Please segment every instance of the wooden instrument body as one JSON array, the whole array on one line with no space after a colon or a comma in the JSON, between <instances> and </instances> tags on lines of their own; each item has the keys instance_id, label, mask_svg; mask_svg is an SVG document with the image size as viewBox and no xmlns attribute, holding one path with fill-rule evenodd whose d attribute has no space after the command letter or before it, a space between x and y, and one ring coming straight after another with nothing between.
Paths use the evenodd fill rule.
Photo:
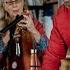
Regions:
<instances>
[{"instance_id":1,"label":"wooden instrument body","mask_svg":"<svg viewBox=\"0 0 70 70\"><path fill-rule=\"evenodd\" d=\"M8 64L7 63L8 67L7 70L30 70L30 66L31 58L30 49L33 48L33 44L32 39L33 41L31 33L29 31L21 30L20 33L21 37L19 39L20 49L21 47L21 53L19 57L17 56L16 55L16 50L14 49L16 49L15 45L16 47L15 43L17 42L13 41L13 46L9 48L11 48L12 49L10 53L11 53L11 56L9 57ZM13 66L16 66L16 69L13 68Z\"/></svg>"}]
</instances>

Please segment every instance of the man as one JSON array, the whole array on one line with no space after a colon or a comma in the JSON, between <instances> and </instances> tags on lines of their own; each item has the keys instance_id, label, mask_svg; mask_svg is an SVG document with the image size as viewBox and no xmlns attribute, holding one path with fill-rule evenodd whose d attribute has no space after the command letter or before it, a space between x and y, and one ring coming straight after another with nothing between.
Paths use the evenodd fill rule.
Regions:
<instances>
[{"instance_id":1,"label":"man","mask_svg":"<svg viewBox=\"0 0 70 70\"><path fill-rule=\"evenodd\" d=\"M42 68L42 70L59 70L60 62L62 58L63 60L66 56L67 48L70 48L70 0L68 1L67 1L61 6L59 8L56 15L55 16L53 25L53 29L51 34L51 38L49 42L48 48L45 53L44 56Z\"/></svg>"}]
</instances>

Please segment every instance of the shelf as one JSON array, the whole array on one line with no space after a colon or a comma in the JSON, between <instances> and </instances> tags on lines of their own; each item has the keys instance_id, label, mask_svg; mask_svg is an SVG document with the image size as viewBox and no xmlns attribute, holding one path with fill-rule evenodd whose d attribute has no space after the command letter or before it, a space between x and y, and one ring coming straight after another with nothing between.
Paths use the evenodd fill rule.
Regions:
<instances>
[{"instance_id":1,"label":"shelf","mask_svg":"<svg viewBox=\"0 0 70 70\"><path fill-rule=\"evenodd\" d=\"M40 10L41 9L42 10L46 8L48 7L46 6L52 5L52 6L56 4L58 4L58 2L54 2L50 3L47 3L41 6L39 5L40 6L35 5L37 6L28 6L30 10Z\"/></svg>"}]
</instances>

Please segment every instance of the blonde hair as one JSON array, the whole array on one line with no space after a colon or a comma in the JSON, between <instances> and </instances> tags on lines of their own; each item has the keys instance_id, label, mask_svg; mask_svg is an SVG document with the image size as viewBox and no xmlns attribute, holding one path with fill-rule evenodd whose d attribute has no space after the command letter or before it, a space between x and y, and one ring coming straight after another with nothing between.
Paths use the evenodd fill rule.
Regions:
<instances>
[{"instance_id":1,"label":"blonde hair","mask_svg":"<svg viewBox=\"0 0 70 70\"><path fill-rule=\"evenodd\" d=\"M6 21L9 23L10 21L10 17L8 12L6 10L5 12L5 8L4 10L5 16ZM26 11L28 8L27 3L26 5L26 0L24 0L23 13L25 9ZM3 9L4 7L4 6L3 4Z\"/></svg>"},{"instance_id":2,"label":"blonde hair","mask_svg":"<svg viewBox=\"0 0 70 70\"><path fill-rule=\"evenodd\" d=\"M5 11L3 5L3 0L0 0L0 23L1 21L0 25L0 29L5 27L7 24L7 22L5 18Z\"/></svg>"}]
</instances>

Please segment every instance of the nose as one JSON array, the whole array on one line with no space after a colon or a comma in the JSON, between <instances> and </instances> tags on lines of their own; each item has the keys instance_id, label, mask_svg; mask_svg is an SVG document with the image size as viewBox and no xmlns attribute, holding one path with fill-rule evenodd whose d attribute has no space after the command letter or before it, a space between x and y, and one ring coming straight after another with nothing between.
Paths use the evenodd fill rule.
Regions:
<instances>
[{"instance_id":1,"label":"nose","mask_svg":"<svg viewBox=\"0 0 70 70\"><path fill-rule=\"evenodd\" d=\"M13 1L12 5L13 3L13 7L16 7L17 5L15 1Z\"/></svg>"}]
</instances>

